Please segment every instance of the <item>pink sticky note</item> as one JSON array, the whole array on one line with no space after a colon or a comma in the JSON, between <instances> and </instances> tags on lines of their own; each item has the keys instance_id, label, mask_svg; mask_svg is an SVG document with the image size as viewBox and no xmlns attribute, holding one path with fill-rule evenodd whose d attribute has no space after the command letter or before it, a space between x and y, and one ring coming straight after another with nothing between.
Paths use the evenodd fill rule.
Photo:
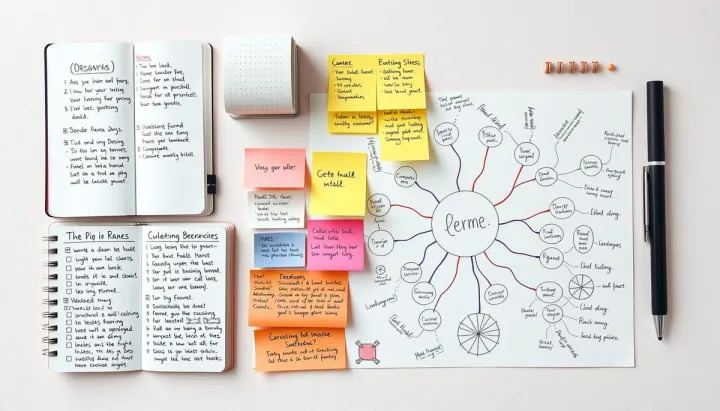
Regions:
<instances>
[{"instance_id":1,"label":"pink sticky note","mask_svg":"<svg viewBox=\"0 0 720 411\"><path fill-rule=\"evenodd\" d=\"M307 270L346 271L364 271L364 224L362 219L343 219L341 220L308 220L307 254Z\"/></svg>"},{"instance_id":2,"label":"pink sticky note","mask_svg":"<svg viewBox=\"0 0 720 411\"><path fill-rule=\"evenodd\" d=\"M244 186L252 188L305 188L305 160L306 158L305 149L277 149L255 148L245 148L245 163Z\"/></svg>"}]
</instances>

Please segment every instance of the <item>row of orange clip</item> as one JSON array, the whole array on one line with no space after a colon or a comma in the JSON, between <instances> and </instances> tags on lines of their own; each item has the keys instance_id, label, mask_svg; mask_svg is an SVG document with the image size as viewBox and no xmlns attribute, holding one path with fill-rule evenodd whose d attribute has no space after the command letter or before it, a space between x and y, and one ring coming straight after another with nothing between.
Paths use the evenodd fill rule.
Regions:
<instances>
[{"instance_id":1,"label":"row of orange clip","mask_svg":"<svg viewBox=\"0 0 720 411\"><path fill-rule=\"evenodd\" d=\"M556 70L553 72L553 64L549 61L545 61L545 73L550 74L554 72L557 73L564 73L564 61L558 61L556 66ZM584 73L588 72L588 62L584 61L580 61L580 73ZM593 61L591 70L592 73L598 73L600 70L600 63L597 61ZM569 73L576 73L576 61L569 61ZM615 71L616 68L614 64L610 63L607 68L610 71Z\"/></svg>"}]
</instances>

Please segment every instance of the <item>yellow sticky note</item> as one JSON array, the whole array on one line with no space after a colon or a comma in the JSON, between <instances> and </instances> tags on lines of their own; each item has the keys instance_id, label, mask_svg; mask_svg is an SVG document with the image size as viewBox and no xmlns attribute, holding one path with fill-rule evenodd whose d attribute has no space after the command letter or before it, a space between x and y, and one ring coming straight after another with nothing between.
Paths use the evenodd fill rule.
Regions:
<instances>
[{"instance_id":1,"label":"yellow sticky note","mask_svg":"<svg viewBox=\"0 0 720 411\"><path fill-rule=\"evenodd\" d=\"M394 55L377 55L378 70L377 89L377 110L400 109L426 109L426 96L424 66L424 54L396 54Z\"/></svg>"},{"instance_id":2,"label":"yellow sticky note","mask_svg":"<svg viewBox=\"0 0 720 411\"><path fill-rule=\"evenodd\" d=\"M396 161L429 160L429 149L426 110L385 110L380 112L379 129L380 151L380 157L382 161Z\"/></svg>"},{"instance_id":3,"label":"yellow sticky note","mask_svg":"<svg viewBox=\"0 0 720 411\"><path fill-rule=\"evenodd\" d=\"M367 157L366 153L344 152L312 152L312 167L309 211L311 215L332 216L365 216Z\"/></svg>"},{"instance_id":4,"label":"yellow sticky note","mask_svg":"<svg viewBox=\"0 0 720 411\"><path fill-rule=\"evenodd\" d=\"M372 55L328 55L328 112L335 112L340 111L361 112L376 111L377 58Z\"/></svg>"},{"instance_id":5,"label":"yellow sticky note","mask_svg":"<svg viewBox=\"0 0 720 411\"><path fill-rule=\"evenodd\" d=\"M328 112L328 132L335 134L375 134L377 131L377 112L374 111L370 112Z\"/></svg>"}]
</instances>

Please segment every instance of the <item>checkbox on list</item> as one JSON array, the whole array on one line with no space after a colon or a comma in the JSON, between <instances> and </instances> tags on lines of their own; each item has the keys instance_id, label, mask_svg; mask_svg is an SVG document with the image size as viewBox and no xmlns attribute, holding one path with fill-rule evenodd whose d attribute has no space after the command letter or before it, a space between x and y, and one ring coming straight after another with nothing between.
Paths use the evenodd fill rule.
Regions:
<instances>
[{"instance_id":1,"label":"checkbox on list","mask_svg":"<svg viewBox=\"0 0 720 411\"><path fill-rule=\"evenodd\" d=\"M67 344L66 342L66 348L72 348L72 343L68 342Z\"/></svg>"},{"instance_id":2,"label":"checkbox on list","mask_svg":"<svg viewBox=\"0 0 720 411\"><path fill-rule=\"evenodd\" d=\"M70 333L72 332L72 328L71 327L67 327L66 329L66 333Z\"/></svg>"},{"instance_id":3,"label":"checkbox on list","mask_svg":"<svg viewBox=\"0 0 720 411\"><path fill-rule=\"evenodd\" d=\"M72 326L72 320L66 320L66 325L70 326L71 324Z\"/></svg>"},{"instance_id":4,"label":"checkbox on list","mask_svg":"<svg viewBox=\"0 0 720 411\"><path fill-rule=\"evenodd\" d=\"M70 263L71 261L72 263L72 257L68 256L66 258L66 262Z\"/></svg>"},{"instance_id":5,"label":"checkbox on list","mask_svg":"<svg viewBox=\"0 0 720 411\"><path fill-rule=\"evenodd\" d=\"M66 356L66 362L72 362L72 357L70 356Z\"/></svg>"},{"instance_id":6,"label":"checkbox on list","mask_svg":"<svg viewBox=\"0 0 720 411\"><path fill-rule=\"evenodd\" d=\"M72 267L71 265L67 265L66 267L66 271L72 271Z\"/></svg>"},{"instance_id":7,"label":"checkbox on list","mask_svg":"<svg viewBox=\"0 0 720 411\"><path fill-rule=\"evenodd\" d=\"M66 274L66 280L71 280L72 278L72 274Z\"/></svg>"},{"instance_id":8,"label":"checkbox on list","mask_svg":"<svg viewBox=\"0 0 720 411\"><path fill-rule=\"evenodd\" d=\"M72 287L72 283L71 281L67 281L66 283L66 287Z\"/></svg>"},{"instance_id":9,"label":"checkbox on list","mask_svg":"<svg viewBox=\"0 0 720 411\"><path fill-rule=\"evenodd\" d=\"M71 248L69 247L65 247L65 253L69 253L71 252Z\"/></svg>"},{"instance_id":10,"label":"checkbox on list","mask_svg":"<svg viewBox=\"0 0 720 411\"><path fill-rule=\"evenodd\" d=\"M72 295L72 291L71 289L67 289L66 292L66 294L70 295L71 293Z\"/></svg>"},{"instance_id":11,"label":"checkbox on list","mask_svg":"<svg viewBox=\"0 0 720 411\"><path fill-rule=\"evenodd\" d=\"M72 312L66 312L66 318L72 318Z\"/></svg>"},{"instance_id":12,"label":"checkbox on list","mask_svg":"<svg viewBox=\"0 0 720 411\"><path fill-rule=\"evenodd\" d=\"M72 339L72 335L66 335L66 340L71 341Z\"/></svg>"}]
</instances>

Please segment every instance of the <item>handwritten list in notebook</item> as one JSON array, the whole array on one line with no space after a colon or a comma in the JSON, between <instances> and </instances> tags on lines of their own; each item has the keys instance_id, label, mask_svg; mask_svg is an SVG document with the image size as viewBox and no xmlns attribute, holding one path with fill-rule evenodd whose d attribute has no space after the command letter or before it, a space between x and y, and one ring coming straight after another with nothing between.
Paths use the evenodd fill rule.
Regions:
<instances>
[{"instance_id":1,"label":"handwritten list in notebook","mask_svg":"<svg viewBox=\"0 0 720 411\"><path fill-rule=\"evenodd\" d=\"M77 43L49 45L46 49L47 181L46 213L56 217L147 215L208 214L212 211L212 196L207 193L206 178L212 171L212 78L210 45L198 42L147 42L134 45L127 43Z\"/></svg>"},{"instance_id":2,"label":"handwritten list in notebook","mask_svg":"<svg viewBox=\"0 0 720 411\"><path fill-rule=\"evenodd\" d=\"M55 371L74 372L106 372L139 370L189 372L222 371L232 366L231 321L232 291L230 277L231 228L220 224L170 224L141 226L56 224L51 226L49 234L57 237L57 268L58 279L50 282L57 290L58 306L52 307L58 317L50 319L49 326L58 326L56 331L49 330L49 338L57 338L57 344L48 346L58 354L50 359L50 368Z\"/></svg>"}]
</instances>

